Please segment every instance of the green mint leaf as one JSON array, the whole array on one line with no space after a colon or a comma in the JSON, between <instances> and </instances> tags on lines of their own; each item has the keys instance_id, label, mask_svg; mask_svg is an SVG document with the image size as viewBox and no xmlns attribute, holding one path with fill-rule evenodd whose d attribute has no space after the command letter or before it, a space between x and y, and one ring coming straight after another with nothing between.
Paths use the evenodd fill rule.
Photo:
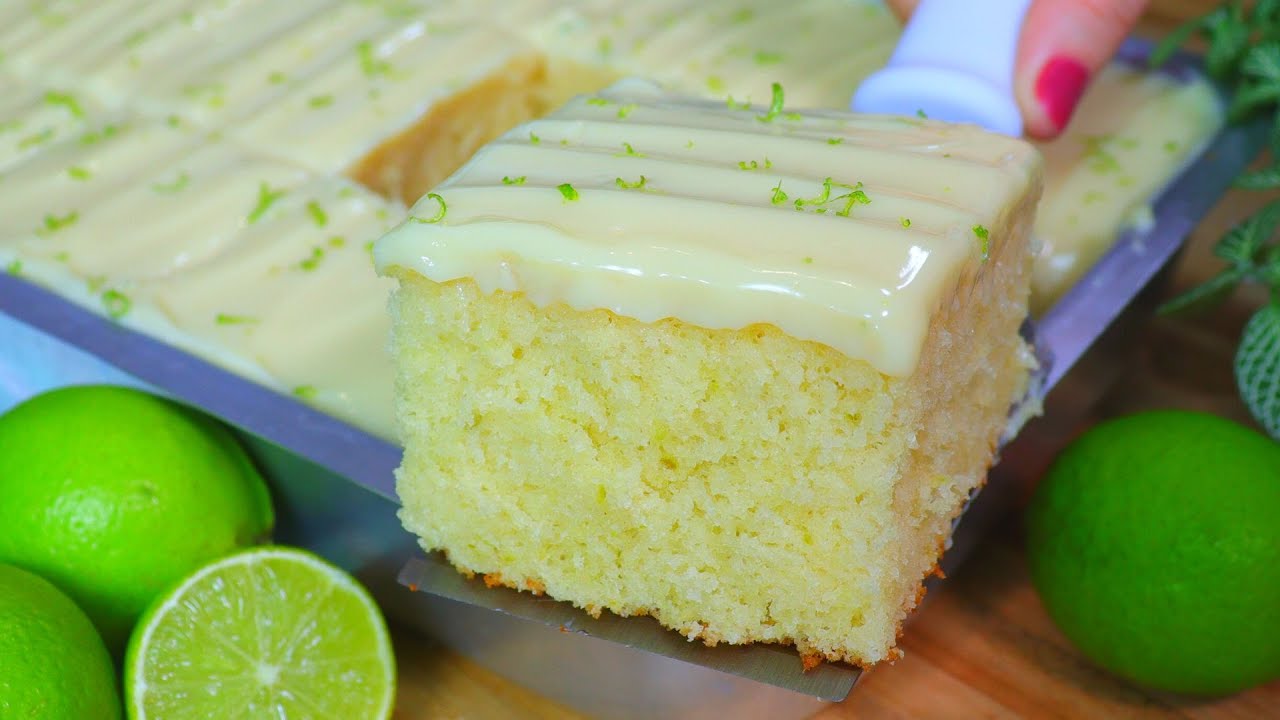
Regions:
<instances>
[{"instance_id":1,"label":"green mint leaf","mask_svg":"<svg viewBox=\"0 0 1280 720\"><path fill-rule=\"evenodd\" d=\"M1242 74L1262 80L1274 82L1280 81L1280 42L1273 41L1258 45L1249 49L1241 63L1240 70Z\"/></svg>"},{"instance_id":2,"label":"green mint leaf","mask_svg":"<svg viewBox=\"0 0 1280 720\"><path fill-rule=\"evenodd\" d=\"M1274 103L1280 99L1280 83L1242 83L1232 94L1232 98L1227 110L1228 119L1233 122L1238 122L1263 107Z\"/></svg>"},{"instance_id":3,"label":"green mint leaf","mask_svg":"<svg viewBox=\"0 0 1280 720\"><path fill-rule=\"evenodd\" d=\"M114 320L118 320L128 314L132 306L130 298L120 291L113 289L109 289L101 294L100 298L107 315Z\"/></svg>"},{"instance_id":4,"label":"green mint leaf","mask_svg":"<svg viewBox=\"0 0 1280 720\"><path fill-rule=\"evenodd\" d=\"M1276 25L1280 20L1280 0L1259 0L1254 4L1253 15L1253 23L1264 27ZM1270 29L1274 32L1277 29L1273 27Z\"/></svg>"},{"instance_id":5,"label":"green mint leaf","mask_svg":"<svg viewBox=\"0 0 1280 720\"><path fill-rule=\"evenodd\" d=\"M1175 28L1158 43L1148 57L1148 66L1154 69L1162 66L1193 36L1204 29L1206 20L1202 17L1190 20Z\"/></svg>"},{"instance_id":6,"label":"green mint leaf","mask_svg":"<svg viewBox=\"0 0 1280 720\"><path fill-rule=\"evenodd\" d=\"M1253 190L1262 190L1280 188L1280 165L1246 173L1238 177L1234 182L1234 187Z\"/></svg>"},{"instance_id":7,"label":"green mint leaf","mask_svg":"<svg viewBox=\"0 0 1280 720\"><path fill-rule=\"evenodd\" d=\"M1280 288L1280 246L1272 245L1267 247L1262 261L1254 270L1254 278L1272 288Z\"/></svg>"},{"instance_id":8,"label":"green mint leaf","mask_svg":"<svg viewBox=\"0 0 1280 720\"><path fill-rule=\"evenodd\" d=\"M1254 314L1245 326L1234 362L1235 377L1240 394L1251 414L1273 438L1280 439L1280 306L1270 302Z\"/></svg>"},{"instance_id":9,"label":"green mint leaf","mask_svg":"<svg viewBox=\"0 0 1280 720\"><path fill-rule=\"evenodd\" d=\"M1224 300L1237 285L1247 277L1249 270L1232 266L1205 282L1188 290L1166 302L1158 308L1157 312L1162 315L1170 315L1191 310L1198 310L1217 305Z\"/></svg>"},{"instance_id":10,"label":"green mint leaf","mask_svg":"<svg viewBox=\"0 0 1280 720\"><path fill-rule=\"evenodd\" d=\"M1250 29L1239 14L1239 10L1224 6L1204 17L1209 46L1205 54L1206 67L1210 74L1218 78L1226 77L1234 71L1248 48Z\"/></svg>"},{"instance_id":11,"label":"green mint leaf","mask_svg":"<svg viewBox=\"0 0 1280 720\"><path fill-rule=\"evenodd\" d=\"M1256 213L1237 224L1219 241L1213 250L1216 256L1238 266L1246 265L1251 266L1255 263L1258 254L1280 225L1280 199L1272 202Z\"/></svg>"}]
</instances>

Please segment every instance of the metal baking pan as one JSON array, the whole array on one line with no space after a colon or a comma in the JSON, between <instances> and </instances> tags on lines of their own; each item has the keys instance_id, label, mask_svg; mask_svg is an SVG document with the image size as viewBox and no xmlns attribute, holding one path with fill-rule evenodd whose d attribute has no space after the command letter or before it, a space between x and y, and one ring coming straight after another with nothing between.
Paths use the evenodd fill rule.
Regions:
<instances>
[{"instance_id":1,"label":"metal baking pan","mask_svg":"<svg viewBox=\"0 0 1280 720\"><path fill-rule=\"evenodd\" d=\"M400 460L399 447L158 341L125 328L16 276L0 276L0 389L5 383L5 367L22 362L76 369L40 381L47 386L94 380L138 385L203 410L234 427L272 484L278 510L277 541L308 547L358 575L373 590L390 616L509 678L580 711L600 717L802 717L849 695L860 674L856 668L830 663L804 673L795 650L773 645L706 647L663 629L650 618L591 617L565 603L482 584L459 576L438 555L424 555L398 521L392 472ZM1006 455L1028 436L1077 421L1106 386L1134 326L1145 321L1162 277L1191 231L1263 147L1268 130L1262 122L1227 128L1160 194L1151 226L1129 232L1030 329L1044 364L1045 415L1027 425ZM965 512L942 566L953 569L1013 495L1000 486L1019 470L1007 461L993 469L988 486ZM1122 60L1142 61L1150 45L1134 39L1121 52ZM1183 55L1163 71L1178 74L1196 71L1196 59Z\"/></svg>"}]
</instances>

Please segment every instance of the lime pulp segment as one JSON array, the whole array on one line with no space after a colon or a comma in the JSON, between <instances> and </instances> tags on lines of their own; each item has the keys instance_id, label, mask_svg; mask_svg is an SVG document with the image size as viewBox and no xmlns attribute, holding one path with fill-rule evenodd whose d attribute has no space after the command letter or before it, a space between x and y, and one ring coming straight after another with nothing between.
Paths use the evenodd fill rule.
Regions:
<instances>
[{"instance_id":1,"label":"lime pulp segment","mask_svg":"<svg viewBox=\"0 0 1280 720\"><path fill-rule=\"evenodd\" d=\"M260 717L337 719L389 717L393 705L395 677L393 652L385 622L368 592L347 574L305 551L271 547L254 549L222 558L194 573L150 608L134 635L126 661L126 700L133 718L255 718Z\"/></svg>"}]
</instances>

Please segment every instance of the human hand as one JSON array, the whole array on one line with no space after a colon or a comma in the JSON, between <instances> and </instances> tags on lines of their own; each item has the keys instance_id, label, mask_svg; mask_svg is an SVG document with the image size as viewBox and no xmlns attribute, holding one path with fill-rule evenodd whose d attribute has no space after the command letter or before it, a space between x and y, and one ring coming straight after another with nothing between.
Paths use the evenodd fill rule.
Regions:
<instances>
[{"instance_id":1,"label":"human hand","mask_svg":"<svg viewBox=\"0 0 1280 720\"><path fill-rule=\"evenodd\" d=\"M1033 0L1027 12L1015 62L1014 95L1024 120L1024 132L1029 136L1042 139L1054 138L1064 129L1084 91L1095 74L1106 65L1134 26L1147 5L1147 0ZM887 0L888 4L900 18L907 19L919 0Z\"/></svg>"}]
</instances>

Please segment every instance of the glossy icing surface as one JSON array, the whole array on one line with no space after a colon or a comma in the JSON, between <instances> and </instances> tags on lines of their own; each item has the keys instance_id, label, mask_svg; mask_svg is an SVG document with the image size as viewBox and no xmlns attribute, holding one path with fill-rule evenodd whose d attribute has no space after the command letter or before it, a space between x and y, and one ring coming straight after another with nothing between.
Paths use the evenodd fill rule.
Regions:
<instances>
[{"instance_id":1,"label":"glossy icing surface","mask_svg":"<svg viewBox=\"0 0 1280 720\"><path fill-rule=\"evenodd\" d=\"M796 337L822 342L893 375L911 374L934 312L968 263L981 264L993 244L1007 241L987 230L1039 180L1040 155L1027 143L965 127L912 119L863 117L832 113L797 117L779 107L727 108L724 103L682 100L645 81L626 80L598 94L576 99L547 118L522 126L481 150L466 166L413 208L408 219L380 241L374 251L379 267L404 266L438 282L474 277L483 291L521 291L540 304L563 302L580 309L603 308L648 322L672 316L705 328L735 328L767 322Z\"/></svg>"}]
</instances>

